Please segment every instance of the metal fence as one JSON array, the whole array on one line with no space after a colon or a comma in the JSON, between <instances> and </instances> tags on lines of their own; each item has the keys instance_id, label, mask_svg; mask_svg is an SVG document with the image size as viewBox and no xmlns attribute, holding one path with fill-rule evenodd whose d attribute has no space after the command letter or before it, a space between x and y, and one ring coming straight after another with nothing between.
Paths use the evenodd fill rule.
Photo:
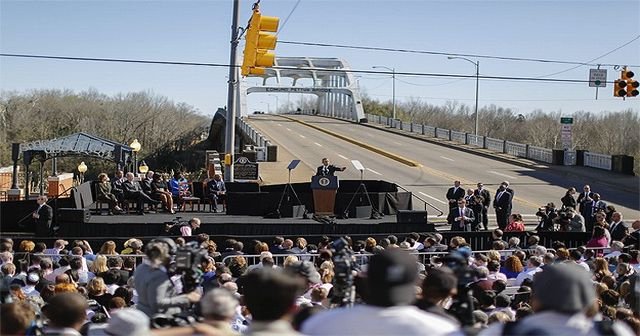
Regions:
<instances>
[{"instance_id":1,"label":"metal fence","mask_svg":"<svg viewBox=\"0 0 640 336\"><path fill-rule=\"evenodd\" d=\"M466 133L462 132L452 131L450 131L450 140L453 141L458 142L456 143L466 144Z\"/></svg>"},{"instance_id":2,"label":"metal fence","mask_svg":"<svg viewBox=\"0 0 640 336\"><path fill-rule=\"evenodd\" d=\"M514 156L519 157L527 158L527 145L513 142L506 141L504 144L506 153Z\"/></svg>"},{"instance_id":3,"label":"metal fence","mask_svg":"<svg viewBox=\"0 0 640 336\"><path fill-rule=\"evenodd\" d=\"M501 152L504 153L504 145L505 141L504 140L487 137L485 137L485 147L488 149Z\"/></svg>"},{"instance_id":4,"label":"metal fence","mask_svg":"<svg viewBox=\"0 0 640 336\"><path fill-rule=\"evenodd\" d=\"M529 153L528 158L539 161L548 163L552 163L553 161L553 151L550 149L534 146L529 146Z\"/></svg>"},{"instance_id":5,"label":"metal fence","mask_svg":"<svg viewBox=\"0 0 640 336\"><path fill-rule=\"evenodd\" d=\"M612 156L610 155L601 154L585 152L584 155L584 166L608 170L611 170L612 162Z\"/></svg>"}]
</instances>

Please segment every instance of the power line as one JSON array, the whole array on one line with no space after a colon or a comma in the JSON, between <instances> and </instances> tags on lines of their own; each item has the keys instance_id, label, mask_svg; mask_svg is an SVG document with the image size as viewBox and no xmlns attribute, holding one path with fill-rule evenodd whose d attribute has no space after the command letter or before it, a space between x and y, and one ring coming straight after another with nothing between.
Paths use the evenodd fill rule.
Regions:
<instances>
[{"instance_id":1,"label":"power line","mask_svg":"<svg viewBox=\"0 0 640 336\"><path fill-rule=\"evenodd\" d=\"M544 59L529 58L517 57L499 56L476 54L467 54L447 52L431 51L408 49L391 48L367 46L348 45L325 43L306 42L298 41L278 41L278 43L283 44L323 47L328 47L363 50L410 53L424 54L446 56L468 57L514 61L521 61L547 63L552 63L578 65L584 66L589 65L595 66L599 65L604 66L619 66L622 64L594 64L587 62L566 61L562 60ZM640 34L631 41L629 43L634 41L640 38ZM627 65L633 67L640 67L640 65Z\"/></svg>"},{"instance_id":2,"label":"power line","mask_svg":"<svg viewBox=\"0 0 640 336\"><path fill-rule=\"evenodd\" d=\"M295 4L292 9L288 15L285 19L282 25L276 34L276 35L280 34L286 25L292 15L297 8L301 1L302 0L298 0Z\"/></svg>"},{"instance_id":3,"label":"power line","mask_svg":"<svg viewBox=\"0 0 640 336\"><path fill-rule=\"evenodd\" d=\"M45 59L82 61L127 63L146 64L176 65L189 66L224 67L229 67L232 65L219 63L182 62L172 61L144 60L105 58L98 58L59 56L23 54L0 53L0 56L5 57L30 58ZM477 77L486 80L532 81L537 82L562 83L588 83L590 80L566 79L540 78L526 77L500 76L494 76L482 75ZM378 74L393 74L393 72L387 71L362 70L350 69L338 69L316 68L309 67L307 68L301 68L285 66L276 66L271 69L306 72L313 70L325 73L344 72L355 73ZM476 75L449 74L439 73L401 72L396 71L395 75L432 77L447 78L476 78ZM240 65L235 65L235 67L240 67Z\"/></svg>"},{"instance_id":4,"label":"power line","mask_svg":"<svg viewBox=\"0 0 640 336\"><path fill-rule=\"evenodd\" d=\"M587 63L590 63L602 58L616 51L621 49L626 46L632 43L640 38L640 34L638 36L618 47L591 60L587 61ZM550 77L563 73L573 70L582 66L583 65L577 65L561 71L560 71L550 74L539 76L542 77ZM600 66L599 63L598 66Z\"/></svg>"}]
</instances>

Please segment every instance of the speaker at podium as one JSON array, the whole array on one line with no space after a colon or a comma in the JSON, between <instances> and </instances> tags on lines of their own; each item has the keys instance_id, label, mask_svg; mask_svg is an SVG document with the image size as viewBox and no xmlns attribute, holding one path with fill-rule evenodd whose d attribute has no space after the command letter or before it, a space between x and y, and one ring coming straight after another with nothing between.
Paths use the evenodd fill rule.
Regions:
<instances>
[{"instance_id":1,"label":"speaker at podium","mask_svg":"<svg viewBox=\"0 0 640 336\"><path fill-rule=\"evenodd\" d=\"M339 184L338 178L335 176L312 176L311 183L311 187L313 194L315 214L317 216L335 216L335 202L337 191Z\"/></svg>"}]
</instances>

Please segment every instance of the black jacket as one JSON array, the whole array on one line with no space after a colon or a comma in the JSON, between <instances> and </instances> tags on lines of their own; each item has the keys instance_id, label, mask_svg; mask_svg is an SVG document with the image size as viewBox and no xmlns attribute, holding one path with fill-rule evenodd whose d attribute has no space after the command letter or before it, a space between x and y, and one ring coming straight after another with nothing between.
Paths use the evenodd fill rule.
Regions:
<instances>
[{"instance_id":1,"label":"black jacket","mask_svg":"<svg viewBox=\"0 0 640 336\"><path fill-rule=\"evenodd\" d=\"M342 171L345 169L337 167L334 165L328 165L325 170L325 165L322 165L318 167L316 172L316 176L334 176L335 171Z\"/></svg>"}]
</instances>

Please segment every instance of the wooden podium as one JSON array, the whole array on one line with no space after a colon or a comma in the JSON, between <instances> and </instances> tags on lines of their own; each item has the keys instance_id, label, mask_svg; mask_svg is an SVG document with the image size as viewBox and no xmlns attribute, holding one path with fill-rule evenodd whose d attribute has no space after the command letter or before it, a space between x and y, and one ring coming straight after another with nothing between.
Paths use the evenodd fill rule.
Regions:
<instances>
[{"instance_id":1,"label":"wooden podium","mask_svg":"<svg viewBox=\"0 0 640 336\"><path fill-rule=\"evenodd\" d=\"M335 199L339 185L337 176L313 176L311 180L311 189L313 190L314 208L314 214L318 216L334 216Z\"/></svg>"}]
</instances>

